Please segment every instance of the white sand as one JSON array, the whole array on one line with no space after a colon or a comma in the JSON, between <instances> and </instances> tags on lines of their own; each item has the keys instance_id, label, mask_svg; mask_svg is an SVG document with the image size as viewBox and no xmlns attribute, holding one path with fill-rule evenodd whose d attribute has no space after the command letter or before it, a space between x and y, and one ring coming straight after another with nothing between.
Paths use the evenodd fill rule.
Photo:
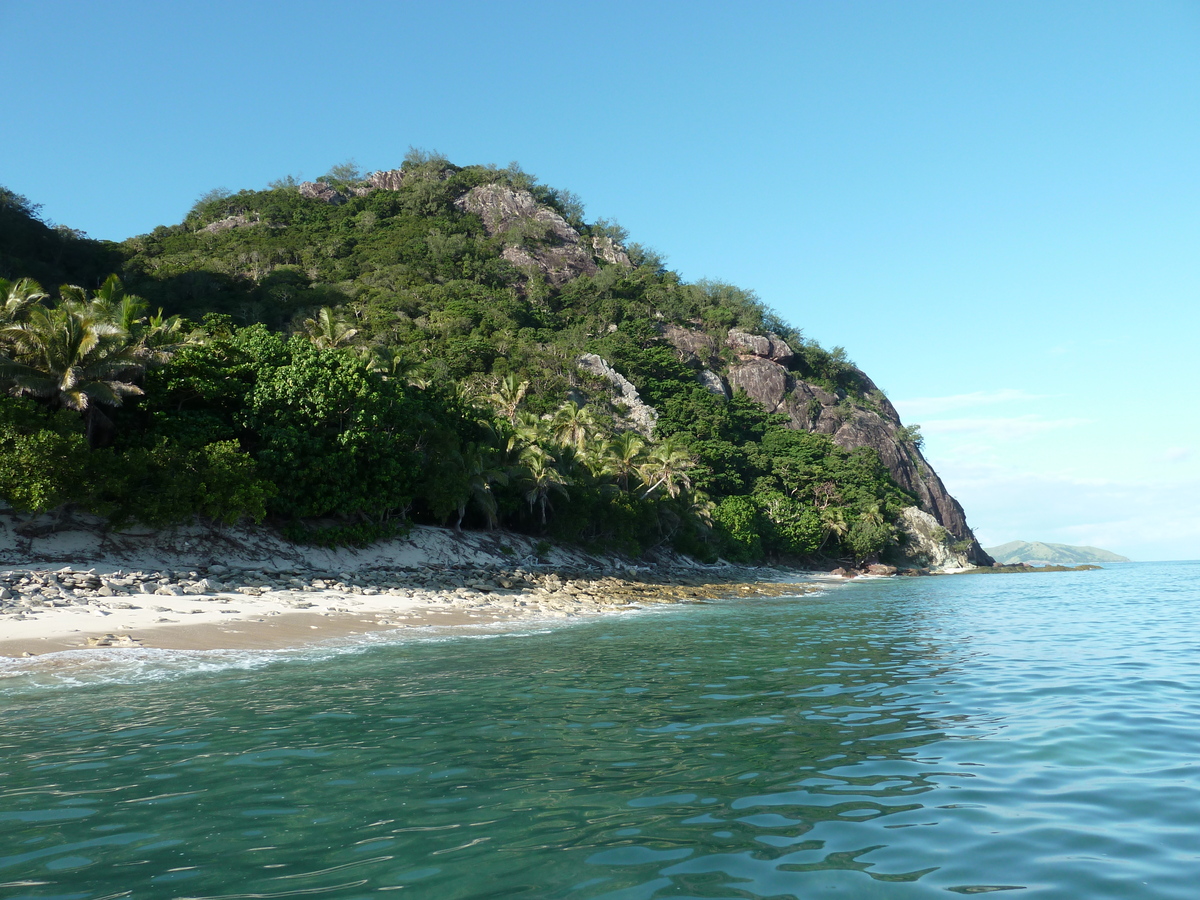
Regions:
<instances>
[{"instance_id":1,"label":"white sand","mask_svg":"<svg viewBox=\"0 0 1200 900\"><path fill-rule=\"evenodd\" d=\"M289 646L348 634L397 628L493 621L518 617L566 617L599 613L607 608L597 603L571 603L517 591L472 592L450 587L440 590L416 590L360 594L335 590L268 590L256 596L234 592L177 596L144 593L108 598L88 596L88 605L33 607L14 615L0 616L0 656L18 656L94 646L139 646L184 649L218 649L241 646Z\"/></svg>"},{"instance_id":2,"label":"white sand","mask_svg":"<svg viewBox=\"0 0 1200 900\"><path fill-rule=\"evenodd\" d=\"M164 531L112 531L96 517L28 517L0 507L0 580L6 575L10 598L0 583L0 656L19 656L98 646L203 649L292 647L351 634L434 625L477 624L517 618L564 618L618 611L652 603L691 601L717 596L755 596L804 591L792 573L705 566L668 554L655 566L558 547L547 550L531 537L502 532L459 533L443 528L415 527L408 536L362 549L325 549L291 544L267 528L214 528L197 525ZM841 581L810 575L808 582ZM575 580L554 574L573 570Z\"/></svg>"}]
</instances>

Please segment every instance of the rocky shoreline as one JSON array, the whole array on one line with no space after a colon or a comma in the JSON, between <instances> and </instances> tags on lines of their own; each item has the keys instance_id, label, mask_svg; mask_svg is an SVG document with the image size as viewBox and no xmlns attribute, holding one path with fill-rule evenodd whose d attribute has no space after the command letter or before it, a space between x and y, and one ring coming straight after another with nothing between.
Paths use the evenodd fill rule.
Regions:
<instances>
[{"instance_id":1,"label":"rocky shoreline","mask_svg":"<svg viewBox=\"0 0 1200 900\"><path fill-rule=\"evenodd\" d=\"M294 545L267 528L190 525L164 531L149 529L114 531L100 520L76 514L31 517L0 508L0 512L0 658L93 647L200 649L292 647L327 639L408 627L486 624L506 620L556 619L615 613L665 603L701 602L708 599L796 595L855 578L939 574L938 567L897 569L886 564L821 572L704 564L667 553L651 564L543 543L528 536L504 532L463 532L416 525L407 536L361 548L323 548ZM942 566L944 572L1048 571L1013 567L975 570Z\"/></svg>"},{"instance_id":2,"label":"rocky shoreline","mask_svg":"<svg viewBox=\"0 0 1200 900\"><path fill-rule=\"evenodd\" d=\"M67 566L15 568L0 571L0 655L36 655L39 641L58 641L48 649L156 646L141 634L185 631L200 626L227 626L293 614L331 618L348 617L375 630L515 618L567 618L641 608L653 604L701 602L718 598L794 595L822 588L810 573L728 567L704 571L659 566L643 570L558 567L549 572L526 566L484 568L473 566L378 567L351 572L281 568L237 568L216 563L187 569L132 569ZM220 646L220 633L212 633L203 643ZM444 616L459 613L452 622Z\"/></svg>"}]
</instances>

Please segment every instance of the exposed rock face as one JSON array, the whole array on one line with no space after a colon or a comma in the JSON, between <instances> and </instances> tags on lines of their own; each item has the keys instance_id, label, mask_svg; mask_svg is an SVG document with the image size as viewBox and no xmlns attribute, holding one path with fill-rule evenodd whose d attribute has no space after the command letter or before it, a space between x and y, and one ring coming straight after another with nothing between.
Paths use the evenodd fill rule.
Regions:
<instances>
[{"instance_id":1,"label":"exposed rock face","mask_svg":"<svg viewBox=\"0 0 1200 900\"><path fill-rule=\"evenodd\" d=\"M947 534L949 529L943 526L930 514L915 507L908 507L902 511L899 525L907 536L907 541L897 550L898 556L911 565L949 571L972 568L970 553L957 551L952 548L954 537Z\"/></svg>"},{"instance_id":2,"label":"exposed rock face","mask_svg":"<svg viewBox=\"0 0 1200 900\"><path fill-rule=\"evenodd\" d=\"M713 393L728 398L731 394L720 375L710 369L705 369L698 376L698 380L703 387Z\"/></svg>"},{"instance_id":3,"label":"exposed rock face","mask_svg":"<svg viewBox=\"0 0 1200 900\"><path fill-rule=\"evenodd\" d=\"M842 448L872 447L876 451L896 482L919 499L922 506L952 535L951 540L967 539L972 543L964 558L981 565L990 565L992 561L975 540L960 504L946 490L941 480L913 443L900 438L901 420L894 407L865 374L859 373L864 390L874 399L869 403L836 395L821 387L803 381L774 358L792 359L790 347L775 335L764 337L731 331L729 344L740 352L741 360L730 368L727 377L730 388L735 391L739 389L762 404L768 412L786 414L795 429L828 434Z\"/></svg>"},{"instance_id":4,"label":"exposed rock face","mask_svg":"<svg viewBox=\"0 0 1200 900\"><path fill-rule=\"evenodd\" d=\"M741 390L760 403L770 412L783 412L782 406L790 386L791 376L786 368L768 359L753 357L730 368L728 378L730 386L733 391Z\"/></svg>"},{"instance_id":5,"label":"exposed rock face","mask_svg":"<svg viewBox=\"0 0 1200 900\"><path fill-rule=\"evenodd\" d=\"M244 215L239 214L230 216L212 223L199 229L199 233L205 233L214 234L234 228L253 226L259 223L258 219L249 219Z\"/></svg>"},{"instance_id":6,"label":"exposed rock face","mask_svg":"<svg viewBox=\"0 0 1200 900\"><path fill-rule=\"evenodd\" d=\"M481 217L489 235L503 235L511 239L501 254L507 261L529 274L539 273L552 285L559 286L580 275L594 275L599 271L595 256L615 265L633 267L623 247L606 237L594 236L589 246L583 242L579 233L553 209L540 205L528 191L511 189L498 183L476 187L456 202L459 207ZM299 185L300 196L336 205L344 203L351 196L364 196L378 190L400 190L407 176L401 169L374 172L362 183L347 188L345 193L324 182L304 182Z\"/></svg>"},{"instance_id":7,"label":"exposed rock face","mask_svg":"<svg viewBox=\"0 0 1200 900\"><path fill-rule=\"evenodd\" d=\"M579 368L608 381L620 395L620 399L628 408L626 415L634 429L647 438L651 435L658 418L657 410L643 402L635 386L614 369L608 362L598 355L589 353L581 356L576 361Z\"/></svg>"},{"instance_id":8,"label":"exposed rock face","mask_svg":"<svg viewBox=\"0 0 1200 900\"><path fill-rule=\"evenodd\" d=\"M709 335L702 331L690 329L667 323L658 325L661 334L678 352L681 361L699 370L697 374L697 381L706 389L715 394L726 397L732 396L731 388L716 370L723 368L716 341Z\"/></svg>"},{"instance_id":9,"label":"exposed rock face","mask_svg":"<svg viewBox=\"0 0 1200 900\"><path fill-rule=\"evenodd\" d=\"M859 446L870 446L876 450L898 484L918 497L923 507L936 516L937 521L947 529L955 539L969 539L972 545L966 556L981 565L990 565L991 559L976 541L967 523L962 506L947 491L942 481L914 444L898 440L896 432L900 427L898 416L886 418L866 409L855 408L851 416L832 433L834 441L847 449Z\"/></svg>"},{"instance_id":10,"label":"exposed rock face","mask_svg":"<svg viewBox=\"0 0 1200 900\"><path fill-rule=\"evenodd\" d=\"M540 248L534 251L514 246L504 248L502 256L517 268L527 273L540 272L551 285L560 286L580 275L595 274L596 268L594 261L581 257L576 248L562 247Z\"/></svg>"},{"instance_id":11,"label":"exposed rock face","mask_svg":"<svg viewBox=\"0 0 1200 900\"><path fill-rule=\"evenodd\" d=\"M325 182L302 182L298 188L300 195L306 198L318 200L335 205L340 205L346 201L347 197Z\"/></svg>"},{"instance_id":12,"label":"exposed rock face","mask_svg":"<svg viewBox=\"0 0 1200 900\"><path fill-rule=\"evenodd\" d=\"M593 248L597 256L609 263L627 268L632 268L633 264L622 246L606 236L594 235L592 239Z\"/></svg>"},{"instance_id":13,"label":"exposed rock face","mask_svg":"<svg viewBox=\"0 0 1200 900\"><path fill-rule=\"evenodd\" d=\"M594 275L599 271L591 252L582 245L580 234L555 211L539 204L528 191L512 189L499 184L477 186L456 202L460 208L480 216L489 235L503 235L515 238L505 247L502 256L516 267L530 273L540 272L551 285L559 286L580 275Z\"/></svg>"},{"instance_id":14,"label":"exposed rock face","mask_svg":"<svg viewBox=\"0 0 1200 900\"><path fill-rule=\"evenodd\" d=\"M377 190L400 190L405 176L401 169L377 171L368 176L365 181L347 188L348 194L341 192L324 182L304 182L299 185L300 196L337 205L344 203L349 195L358 197L365 196Z\"/></svg>"},{"instance_id":15,"label":"exposed rock face","mask_svg":"<svg viewBox=\"0 0 1200 900\"><path fill-rule=\"evenodd\" d=\"M735 329L731 329L728 334L727 345L741 354L764 358L785 365L791 362L794 358L794 353L788 344L780 337L773 333L766 336L754 335Z\"/></svg>"},{"instance_id":16,"label":"exposed rock face","mask_svg":"<svg viewBox=\"0 0 1200 900\"><path fill-rule=\"evenodd\" d=\"M383 171L377 171L368 176L367 181L367 185L372 189L396 191L401 189L404 178L404 172L400 169Z\"/></svg>"},{"instance_id":17,"label":"exposed rock face","mask_svg":"<svg viewBox=\"0 0 1200 900\"><path fill-rule=\"evenodd\" d=\"M716 340L702 331L684 328L671 324L664 324L659 326L664 338L679 351L682 361L712 369L719 368L721 364Z\"/></svg>"}]
</instances>

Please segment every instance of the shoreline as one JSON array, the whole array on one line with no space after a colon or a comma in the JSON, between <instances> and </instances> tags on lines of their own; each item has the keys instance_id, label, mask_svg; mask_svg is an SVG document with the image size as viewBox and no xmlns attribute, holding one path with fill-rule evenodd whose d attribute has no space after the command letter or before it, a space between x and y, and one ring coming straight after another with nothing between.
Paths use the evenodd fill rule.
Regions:
<instances>
[{"instance_id":1,"label":"shoreline","mask_svg":"<svg viewBox=\"0 0 1200 900\"><path fill-rule=\"evenodd\" d=\"M845 580L820 573L774 569L655 567L616 574L611 568L554 567L550 572L530 571L534 566L486 567L468 565L382 568L356 572L239 569L213 564L180 570L105 566L25 566L0 569L0 657L16 658L87 649L136 648L175 650L274 649L298 648L338 638L440 626L482 625L508 621L569 619L628 611L664 603L691 603L738 597L768 597L808 593Z\"/></svg>"},{"instance_id":2,"label":"shoreline","mask_svg":"<svg viewBox=\"0 0 1200 900\"><path fill-rule=\"evenodd\" d=\"M617 613L656 604L803 593L862 577L935 574L927 569L899 570L886 564L828 572L767 566L707 565L666 552L651 564L544 542L512 532L462 532L430 526L413 526L406 535L363 548L326 548L293 544L268 528L251 526L216 527L199 523L163 530L135 528L115 531L97 517L66 511L40 516L19 515L0 505L0 659L92 648L148 648L170 650L264 649L303 647L343 637L429 627L563 619ZM1043 571L1005 567L994 571Z\"/></svg>"},{"instance_id":3,"label":"shoreline","mask_svg":"<svg viewBox=\"0 0 1200 900\"><path fill-rule=\"evenodd\" d=\"M403 536L358 548L297 545L265 526L214 526L199 521L169 529L131 528L116 530L99 518L67 509L40 516L18 514L0 504L0 658L100 647L205 649L306 646L341 636L431 626L515 620L548 620L616 612L652 604L764 593L759 582L780 582L776 594L803 590L798 584L821 574L797 570L702 564L666 551L651 563L540 541L531 536L502 531L472 532L416 524Z\"/></svg>"}]
</instances>

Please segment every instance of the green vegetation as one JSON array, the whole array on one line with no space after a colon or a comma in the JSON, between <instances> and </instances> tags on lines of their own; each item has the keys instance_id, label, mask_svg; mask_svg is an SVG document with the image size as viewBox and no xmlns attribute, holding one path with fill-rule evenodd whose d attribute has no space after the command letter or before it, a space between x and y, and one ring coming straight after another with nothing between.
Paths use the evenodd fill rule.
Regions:
<instances>
[{"instance_id":1,"label":"green vegetation","mask_svg":"<svg viewBox=\"0 0 1200 900\"><path fill-rule=\"evenodd\" d=\"M921 431L921 426L916 423L900 428L897 433L897 437L900 441L910 443L919 450L924 444L924 437Z\"/></svg>"},{"instance_id":2,"label":"green vegetation","mask_svg":"<svg viewBox=\"0 0 1200 900\"><path fill-rule=\"evenodd\" d=\"M109 274L119 269L128 254L118 245L90 240L83 233L64 226L58 226L42 221L38 214L40 207L25 197L0 186L0 277L11 279L30 278L49 286L63 283L98 284Z\"/></svg>"},{"instance_id":3,"label":"green vegetation","mask_svg":"<svg viewBox=\"0 0 1200 900\"><path fill-rule=\"evenodd\" d=\"M199 516L222 522L269 519L296 540L357 544L400 532L411 522L510 529L637 554L665 545L702 557L755 561L766 555L874 557L895 541L894 517L914 499L897 488L872 450L842 451L823 435L793 431L744 395L722 398L697 383L697 369L661 338L659 323L675 323L721 338L730 327L783 336L798 352L792 367L806 380L867 401L860 376L840 348L828 352L773 315L752 293L721 282L684 283L651 251L629 244L630 265L605 263L558 284L505 258L506 246L536 254L556 245L554 231L532 217L498 232L458 202L472 188L496 183L527 192L581 232L581 245L627 237L614 222L585 223L578 198L542 185L515 166L457 168L436 154L414 152L406 159L398 189L368 190L353 162L334 167L325 179L339 203L306 196L290 176L261 191L211 191L180 222L112 246L44 225L26 199L0 190L0 233L18 235L0 258L0 347L0 496L19 510L46 511L70 503L120 522L168 524ZM573 360L583 352L597 353L628 378L660 416L652 436L633 431L607 384L577 369ZM98 286L94 293L67 284L52 296L26 275Z\"/></svg>"}]
</instances>

